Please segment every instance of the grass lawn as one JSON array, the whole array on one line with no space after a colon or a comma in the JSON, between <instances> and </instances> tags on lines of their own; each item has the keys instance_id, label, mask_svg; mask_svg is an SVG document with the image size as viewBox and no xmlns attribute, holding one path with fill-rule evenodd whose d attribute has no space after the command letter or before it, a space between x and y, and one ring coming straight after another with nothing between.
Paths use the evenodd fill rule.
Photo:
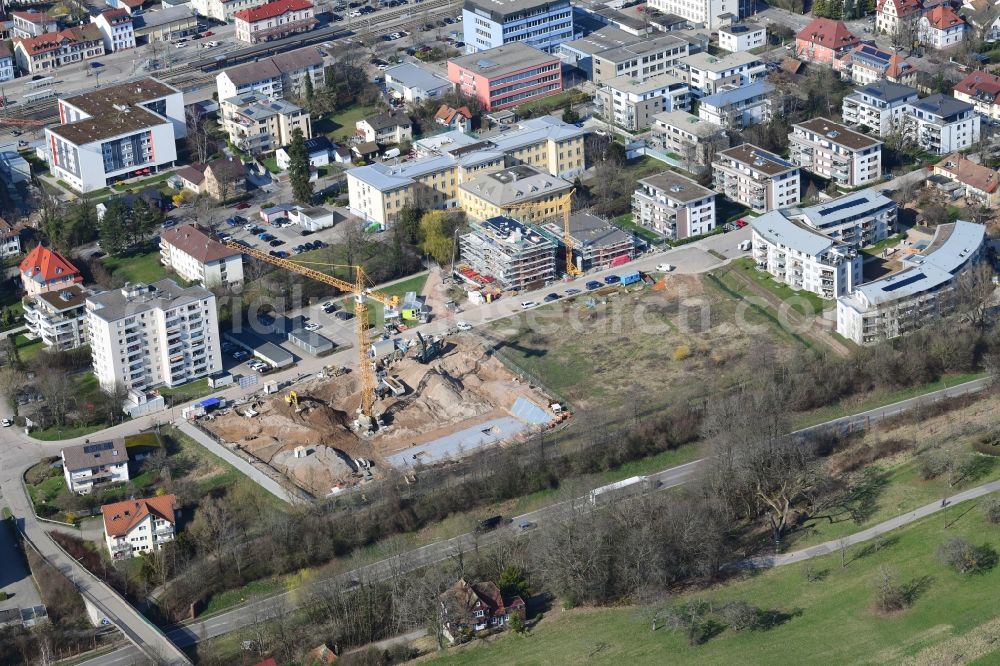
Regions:
<instances>
[{"instance_id":1,"label":"grass lawn","mask_svg":"<svg viewBox=\"0 0 1000 666\"><path fill-rule=\"evenodd\" d=\"M768 323L775 334L790 342L795 342L806 347L812 347L812 343L808 339L785 327L781 313L774 309L771 305L761 302L757 294L741 281L733 276L732 271L739 270L729 265L707 275L705 279L722 293L738 301L744 298L751 298L756 300L747 304L746 314L753 313L757 321L763 321Z\"/></svg>"},{"instance_id":2,"label":"grass lawn","mask_svg":"<svg viewBox=\"0 0 1000 666\"><path fill-rule=\"evenodd\" d=\"M354 136L356 122L362 120L371 115L378 113L378 109L374 107L352 106L353 107L332 113L321 118L312 124L313 136L325 135L335 141L342 138Z\"/></svg>"},{"instance_id":3,"label":"grass lawn","mask_svg":"<svg viewBox=\"0 0 1000 666\"><path fill-rule=\"evenodd\" d=\"M906 237L906 233L899 233L872 245L864 248L861 251L867 255L877 257L881 255L882 251L897 244Z\"/></svg>"},{"instance_id":4,"label":"grass lawn","mask_svg":"<svg viewBox=\"0 0 1000 666\"><path fill-rule=\"evenodd\" d=\"M674 170L680 173L684 173L679 170L672 169L667 165L660 161L648 156L643 156L629 161L623 169L631 182L668 170Z\"/></svg>"},{"instance_id":5,"label":"grass lawn","mask_svg":"<svg viewBox=\"0 0 1000 666\"><path fill-rule=\"evenodd\" d=\"M285 588L285 577L272 577L251 582L240 588L226 591L212 597L198 615L199 619L228 609L240 604L249 598L256 596L264 597L272 595L281 591Z\"/></svg>"},{"instance_id":6,"label":"grass lawn","mask_svg":"<svg viewBox=\"0 0 1000 666\"><path fill-rule=\"evenodd\" d=\"M737 269L771 292L798 312L804 315L817 315L825 309L834 305L834 301L826 300L811 292L804 290L797 290L777 281L771 276L765 272L757 269L752 258L746 257L731 262Z\"/></svg>"},{"instance_id":7,"label":"grass lawn","mask_svg":"<svg viewBox=\"0 0 1000 666\"><path fill-rule=\"evenodd\" d=\"M275 174L281 173L277 164L276 157L276 153L272 153L264 157L260 157L259 160L265 167L270 173Z\"/></svg>"},{"instance_id":8,"label":"grass lawn","mask_svg":"<svg viewBox=\"0 0 1000 666\"><path fill-rule=\"evenodd\" d=\"M515 111L522 113L535 110L540 108L547 109L557 109L567 107L573 99L580 94L573 90L567 90L562 92L518 105Z\"/></svg>"},{"instance_id":9,"label":"grass lawn","mask_svg":"<svg viewBox=\"0 0 1000 666\"><path fill-rule=\"evenodd\" d=\"M620 228L633 234L650 243L659 245L666 242L664 237L649 229L637 224L633 220L633 215L629 213L614 218L613 223Z\"/></svg>"},{"instance_id":10,"label":"grass lawn","mask_svg":"<svg viewBox=\"0 0 1000 666\"><path fill-rule=\"evenodd\" d=\"M207 378L203 378L174 388L162 388L158 389L159 393L163 396L169 405L174 405L190 401L207 395L216 390L209 387Z\"/></svg>"},{"instance_id":11,"label":"grass lawn","mask_svg":"<svg viewBox=\"0 0 1000 666\"><path fill-rule=\"evenodd\" d=\"M635 607L549 611L542 622L523 638L507 634L488 642L478 641L431 659L438 664L516 663L524 666L564 664L830 664L897 663L915 655L917 664L963 663L996 649L990 637L996 634L996 593L1000 586L1000 566L982 575L961 575L941 564L935 555L938 545L950 538L963 537L977 544L987 543L1000 548L1000 527L986 523L972 502L956 506L894 532L878 550L861 545L848 549L844 563L840 553L769 571L760 572L704 592L683 594L684 599L700 598L718 605L739 599L762 608L782 611L784 621L768 631L737 632L725 627L701 646L689 646L682 633L662 628L652 632L649 618ZM914 600L910 608L888 616L873 609L874 584L881 566L890 567L899 583L912 588ZM811 583L804 574L807 567L824 573Z\"/></svg>"},{"instance_id":12,"label":"grass lawn","mask_svg":"<svg viewBox=\"0 0 1000 666\"><path fill-rule=\"evenodd\" d=\"M151 283L168 277L168 272L160 263L160 254L158 249L148 252L131 254L119 256L108 256L103 259L104 266L113 274L131 282Z\"/></svg>"},{"instance_id":13,"label":"grass lawn","mask_svg":"<svg viewBox=\"0 0 1000 666\"><path fill-rule=\"evenodd\" d=\"M751 209L722 195L716 196L716 215L720 225L742 218L749 216L756 216L757 214Z\"/></svg>"},{"instance_id":14,"label":"grass lawn","mask_svg":"<svg viewBox=\"0 0 1000 666\"><path fill-rule=\"evenodd\" d=\"M401 304L406 292L416 292L419 296L429 276L425 273L402 280L394 284L378 288L378 291L388 296L398 296ZM380 330L384 322L384 306L376 301L368 300L369 320L376 329ZM354 301L352 297L347 297L342 300L343 307L350 312L354 312Z\"/></svg>"},{"instance_id":15,"label":"grass lawn","mask_svg":"<svg viewBox=\"0 0 1000 666\"><path fill-rule=\"evenodd\" d=\"M22 333L15 336L15 343L20 360L25 363L29 362L44 350L44 343L40 338L36 340L31 340Z\"/></svg>"},{"instance_id":16,"label":"grass lawn","mask_svg":"<svg viewBox=\"0 0 1000 666\"><path fill-rule=\"evenodd\" d=\"M164 172L142 180L136 181L130 181L117 183L113 185L114 189L120 192L131 190L139 190L151 185L165 181L174 174L171 172Z\"/></svg>"},{"instance_id":17,"label":"grass lawn","mask_svg":"<svg viewBox=\"0 0 1000 666\"><path fill-rule=\"evenodd\" d=\"M31 430L30 437L44 441L55 441L75 438L88 435L108 427L106 423L60 427L53 426L45 429Z\"/></svg>"}]
</instances>

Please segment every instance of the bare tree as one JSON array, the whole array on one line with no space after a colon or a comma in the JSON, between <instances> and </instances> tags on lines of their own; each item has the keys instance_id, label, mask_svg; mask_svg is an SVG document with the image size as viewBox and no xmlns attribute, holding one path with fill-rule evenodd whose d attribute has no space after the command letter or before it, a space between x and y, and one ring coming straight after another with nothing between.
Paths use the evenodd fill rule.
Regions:
<instances>
[{"instance_id":1,"label":"bare tree","mask_svg":"<svg viewBox=\"0 0 1000 666\"><path fill-rule=\"evenodd\" d=\"M194 106L187 106L185 116L187 131L186 141L192 157L196 161L202 163L207 161L210 153L211 141L208 133L208 129L205 115L198 113Z\"/></svg>"},{"instance_id":2,"label":"bare tree","mask_svg":"<svg viewBox=\"0 0 1000 666\"><path fill-rule=\"evenodd\" d=\"M996 302L996 286L993 282L997 275L988 262L983 262L978 265L968 269L961 274L957 283L956 301L961 312L978 328L986 328L992 319L991 312Z\"/></svg>"}]
</instances>

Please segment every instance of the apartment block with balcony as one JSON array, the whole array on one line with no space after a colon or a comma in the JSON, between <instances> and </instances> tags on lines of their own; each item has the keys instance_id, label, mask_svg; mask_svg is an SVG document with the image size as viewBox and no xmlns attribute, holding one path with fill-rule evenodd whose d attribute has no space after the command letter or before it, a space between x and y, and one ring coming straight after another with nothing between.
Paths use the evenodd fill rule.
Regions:
<instances>
[{"instance_id":1,"label":"apartment block with balcony","mask_svg":"<svg viewBox=\"0 0 1000 666\"><path fill-rule=\"evenodd\" d=\"M521 290L531 285L543 283L556 278L556 256L557 244L535 229L511 218L505 217L496 217L490 219L470 222L470 231L459 238L461 262L481 275L493 278L505 289Z\"/></svg>"},{"instance_id":2,"label":"apartment block with balcony","mask_svg":"<svg viewBox=\"0 0 1000 666\"><path fill-rule=\"evenodd\" d=\"M89 293L79 285L74 284L55 291L44 292L22 299L24 321L27 328L27 338L41 340L46 348L53 351L63 351L80 347L87 342L85 311L85 302Z\"/></svg>"},{"instance_id":3,"label":"apartment block with balcony","mask_svg":"<svg viewBox=\"0 0 1000 666\"><path fill-rule=\"evenodd\" d=\"M296 105L284 100L273 100L259 93L251 92L220 101L220 123L234 145L240 149L254 155L273 151L291 143L295 129L300 129L305 139L311 139L311 119L309 113Z\"/></svg>"},{"instance_id":4,"label":"apartment block with balcony","mask_svg":"<svg viewBox=\"0 0 1000 666\"><path fill-rule=\"evenodd\" d=\"M672 73L680 60L689 54L690 46L686 41L676 36L668 34L635 39L627 43L594 52L591 57L592 76L595 85L618 77L627 76L641 81L653 76Z\"/></svg>"},{"instance_id":5,"label":"apartment block with balcony","mask_svg":"<svg viewBox=\"0 0 1000 666\"><path fill-rule=\"evenodd\" d=\"M757 81L748 85L728 89L701 98L698 107L699 118L718 126L725 130L741 130L752 124L767 121L770 117L770 98L774 86L764 81Z\"/></svg>"},{"instance_id":6,"label":"apartment block with balcony","mask_svg":"<svg viewBox=\"0 0 1000 666\"><path fill-rule=\"evenodd\" d=\"M686 110L689 106L688 84L669 74L660 74L641 81L628 76L622 76L607 80L600 84L595 100L597 108L604 119L629 131L639 131L650 127L656 114L678 110Z\"/></svg>"},{"instance_id":7,"label":"apartment block with balcony","mask_svg":"<svg viewBox=\"0 0 1000 666\"><path fill-rule=\"evenodd\" d=\"M848 293L862 281L862 257L854 248L836 241L798 221L789 218L781 211L771 211L749 221L752 231L752 255L758 269L765 271L775 279L797 290L804 290L824 298L832 299Z\"/></svg>"},{"instance_id":8,"label":"apartment block with balcony","mask_svg":"<svg viewBox=\"0 0 1000 666\"><path fill-rule=\"evenodd\" d=\"M305 95L306 78L311 79L314 90L320 90L325 84L325 70L324 59L315 47L307 47L277 54L225 70L216 76L217 98L223 100L251 92L257 92L271 99L292 98Z\"/></svg>"},{"instance_id":9,"label":"apartment block with balcony","mask_svg":"<svg viewBox=\"0 0 1000 666\"><path fill-rule=\"evenodd\" d=\"M120 483L129 481L128 463L129 459L124 439L119 438L110 441L90 442L75 446L69 446L61 450L60 454L65 482L70 491L77 494L90 494L93 490L112 483Z\"/></svg>"},{"instance_id":10,"label":"apartment block with balcony","mask_svg":"<svg viewBox=\"0 0 1000 666\"><path fill-rule=\"evenodd\" d=\"M758 56L744 52L729 53L723 56L715 56L705 52L686 56L679 59L674 72L686 79L695 97L713 95L721 91L746 86L766 77L766 68L764 63Z\"/></svg>"},{"instance_id":11,"label":"apartment block with balcony","mask_svg":"<svg viewBox=\"0 0 1000 666\"><path fill-rule=\"evenodd\" d=\"M673 171L667 171L639 180L632 199L633 221L671 240L678 240L707 233L713 230L716 224L716 193Z\"/></svg>"},{"instance_id":12,"label":"apartment block with balcony","mask_svg":"<svg viewBox=\"0 0 1000 666\"><path fill-rule=\"evenodd\" d=\"M842 104L842 113L845 124L855 127L866 127L878 136L882 137L891 132L901 132L905 129L907 106L918 99L918 92L915 88L886 81L879 81L856 89L844 98Z\"/></svg>"},{"instance_id":13,"label":"apartment block with balcony","mask_svg":"<svg viewBox=\"0 0 1000 666\"><path fill-rule=\"evenodd\" d=\"M717 153L712 165L715 190L761 213L798 204L800 200L800 177L799 168L776 155L750 144L743 144Z\"/></svg>"},{"instance_id":14,"label":"apartment block with balcony","mask_svg":"<svg viewBox=\"0 0 1000 666\"><path fill-rule=\"evenodd\" d=\"M985 226L966 221L959 220L954 223L939 225L931 242L922 252L903 257L901 270L858 287L849 294L839 298L837 306L837 333L861 345L873 344L909 333L923 325L953 311L956 301L954 294L956 282L968 268L975 265L985 256L988 243Z\"/></svg>"},{"instance_id":15,"label":"apartment block with balcony","mask_svg":"<svg viewBox=\"0 0 1000 666\"><path fill-rule=\"evenodd\" d=\"M879 180L882 174L881 161L882 142L852 130L843 125L824 118L817 118L793 125L793 131L789 134L791 162L817 175L834 180L844 187L857 187Z\"/></svg>"},{"instance_id":16,"label":"apartment block with balcony","mask_svg":"<svg viewBox=\"0 0 1000 666\"><path fill-rule=\"evenodd\" d=\"M729 139L727 133L717 125L701 119L685 111L673 111L654 115L649 142L655 148L681 155L688 163L688 170L693 166L707 166L711 161L716 151L729 147Z\"/></svg>"},{"instance_id":17,"label":"apartment block with balcony","mask_svg":"<svg viewBox=\"0 0 1000 666\"><path fill-rule=\"evenodd\" d=\"M884 240L896 232L898 220L898 203L873 188L850 193L836 199L812 206L800 208L794 208L784 211L786 215L820 232L834 240L857 249L869 246Z\"/></svg>"},{"instance_id":18,"label":"apartment block with balcony","mask_svg":"<svg viewBox=\"0 0 1000 666\"><path fill-rule=\"evenodd\" d=\"M908 128L916 142L922 149L937 155L944 155L967 148L979 141L981 130L981 117L975 110L972 104L941 94L935 94L928 97L910 102L907 107Z\"/></svg>"},{"instance_id":19,"label":"apartment block with balcony","mask_svg":"<svg viewBox=\"0 0 1000 666\"><path fill-rule=\"evenodd\" d=\"M89 297L86 302L86 315L95 377L105 389L120 387L130 390L143 391L160 386L175 387L216 373L222 370L216 299L212 292L200 286L181 288L173 280L165 279L152 284L133 284Z\"/></svg>"},{"instance_id":20,"label":"apartment block with balcony","mask_svg":"<svg viewBox=\"0 0 1000 666\"><path fill-rule=\"evenodd\" d=\"M175 495L170 494L146 499L131 499L102 506L101 511L103 519L106 545L113 560L127 559L139 554L148 554L158 551L167 543L172 542L176 538L177 510L178 503Z\"/></svg>"}]
</instances>

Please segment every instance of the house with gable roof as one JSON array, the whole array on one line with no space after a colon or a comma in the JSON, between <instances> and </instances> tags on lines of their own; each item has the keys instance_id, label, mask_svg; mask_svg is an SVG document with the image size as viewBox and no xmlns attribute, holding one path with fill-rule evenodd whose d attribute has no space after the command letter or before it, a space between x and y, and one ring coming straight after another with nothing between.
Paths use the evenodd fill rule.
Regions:
<instances>
[{"instance_id":1,"label":"house with gable roof","mask_svg":"<svg viewBox=\"0 0 1000 666\"><path fill-rule=\"evenodd\" d=\"M132 499L101 506L101 511L103 518L106 544L113 559L125 559L140 554L158 551L166 543L174 540L176 532L177 497L172 494L144 499Z\"/></svg>"},{"instance_id":2,"label":"house with gable roof","mask_svg":"<svg viewBox=\"0 0 1000 666\"><path fill-rule=\"evenodd\" d=\"M799 57L813 63L833 65L834 60L859 44L860 40L851 33L844 22L825 18L816 18L796 35L796 52Z\"/></svg>"},{"instance_id":3,"label":"house with gable roof","mask_svg":"<svg viewBox=\"0 0 1000 666\"><path fill-rule=\"evenodd\" d=\"M193 224L186 224L174 228L165 230L161 233L160 248L161 263L174 271L185 280L199 282L205 287L242 285L244 279L241 253L215 240L205 231Z\"/></svg>"},{"instance_id":4,"label":"house with gable roof","mask_svg":"<svg viewBox=\"0 0 1000 666\"><path fill-rule=\"evenodd\" d=\"M59 253L46 247L40 245L32 249L19 265L22 283L28 296L32 296L47 292L58 291L71 285L83 282L83 278L79 270Z\"/></svg>"},{"instance_id":5,"label":"house with gable roof","mask_svg":"<svg viewBox=\"0 0 1000 666\"><path fill-rule=\"evenodd\" d=\"M925 46L939 50L951 48L960 44L965 38L968 26L962 18L948 5L938 5L926 13L919 19L917 32L919 41Z\"/></svg>"},{"instance_id":6,"label":"house with gable roof","mask_svg":"<svg viewBox=\"0 0 1000 666\"><path fill-rule=\"evenodd\" d=\"M976 112L985 117L995 119L1000 119L1000 76L983 71L976 71L971 73L954 87L953 94L956 99L971 104Z\"/></svg>"},{"instance_id":7,"label":"house with gable roof","mask_svg":"<svg viewBox=\"0 0 1000 666\"><path fill-rule=\"evenodd\" d=\"M880 0L877 4L875 30L879 33L890 35L903 34L907 27L912 25L921 17L922 7L920 0Z\"/></svg>"},{"instance_id":8,"label":"house with gable roof","mask_svg":"<svg viewBox=\"0 0 1000 666\"><path fill-rule=\"evenodd\" d=\"M460 578L455 585L439 596L444 636L453 643L464 631L479 631L490 628L503 627L509 623L511 616L518 615L522 620L526 619L526 605L519 595L505 599L498 586L490 580L471 584Z\"/></svg>"}]
</instances>

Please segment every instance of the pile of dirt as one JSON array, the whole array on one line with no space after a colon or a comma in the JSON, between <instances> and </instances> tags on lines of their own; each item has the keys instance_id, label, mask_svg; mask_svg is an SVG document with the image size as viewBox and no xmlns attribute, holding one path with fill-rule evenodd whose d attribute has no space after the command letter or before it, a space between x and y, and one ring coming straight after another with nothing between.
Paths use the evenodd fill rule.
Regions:
<instances>
[{"instance_id":1,"label":"pile of dirt","mask_svg":"<svg viewBox=\"0 0 1000 666\"><path fill-rule=\"evenodd\" d=\"M350 482L351 476L356 470L353 461L341 451L321 444L314 447L306 447L302 457L295 457L295 450L284 449L277 452L269 463L295 481L295 483L317 496L323 496L331 492L333 486Z\"/></svg>"}]
</instances>

